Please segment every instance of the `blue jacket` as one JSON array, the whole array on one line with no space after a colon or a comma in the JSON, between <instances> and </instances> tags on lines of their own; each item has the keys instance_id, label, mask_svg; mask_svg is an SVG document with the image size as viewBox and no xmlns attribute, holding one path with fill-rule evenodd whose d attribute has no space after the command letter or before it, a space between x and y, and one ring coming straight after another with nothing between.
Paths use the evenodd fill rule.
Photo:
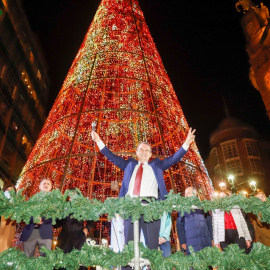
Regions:
<instances>
[{"instance_id":1,"label":"blue jacket","mask_svg":"<svg viewBox=\"0 0 270 270\"><path fill-rule=\"evenodd\" d=\"M152 168L156 178L158 185L159 191L159 195L164 201L166 195L168 194L163 176L163 172L169 168L173 165L179 162L186 153L187 151L181 147L175 154L163 160L156 158L150 161L149 164ZM107 157L111 162L124 171L124 174L122 184L119 195L119 197L123 197L127 194L130 180L133 173L134 168L138 163L138 161L132 158L125 159L119 156L115 155L105 146L100 152Z\"/></svg>"},{"instance_id":2,"label":"blue jacket","mask_svg":"<svg viewBox=\"0 0 270 270\"><path fill-rule=\"evenodd\" d=\"M187 245L187 254L190 254L188 247L191 246L193 247L194 251L198 251L206 247L211 247L212 245L213 234L212 223L212 216L209 214L203 212L203 210L197 209L193 212L189 213L185 213L183 217L181 217L180 212L177 219L177 231L180 243L180 245L185 244Z\"/></svg>"},{"instance_id":3,"label":"blue jacket","mask_svg":"<svg viewBox=\"0 0 270 270\"><path fill-rule=\"evenodd\" d=\"M43 216L42 218L42 222L43 222L38 229L41 237L43 239L53 239L53 234L52 219L45 219ZM31 235L34 229L34 226L33 217L31 217L30 223L24 227L23 231L20 238L20 241L27 241Z\"/></svg>"}]
</instances>

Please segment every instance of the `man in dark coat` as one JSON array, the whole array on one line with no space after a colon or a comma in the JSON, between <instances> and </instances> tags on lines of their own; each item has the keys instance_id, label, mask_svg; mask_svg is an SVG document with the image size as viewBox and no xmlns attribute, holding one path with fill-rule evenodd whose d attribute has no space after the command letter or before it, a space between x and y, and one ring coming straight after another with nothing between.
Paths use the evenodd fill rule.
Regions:
<instances>
[{"instance_id":1,"label":"man in dark coat","mask_svg":"<svg viewBox=\"0 0 270 270\"><path fill-rule=\"evenodd\" d=\"M180 243L182 249L186 250L186 254L190 254L189 248L191 245L194 251L198 251L206 247L211 247L212 245L213 234L212 223L212 218L210 214L202 212L204 211L195 207L193 207L193 211L189 213L185 213L181 218L180 212L177 221L177 230L178 236ZM198 195L196 189L192 187L188 187L185 191L185 197L189 197Z\"/></svg>"},{"instance_id":2,"label":"man in dark coat","mask_svg":"<svg viewBox=\"0 0 270 270\"><path fill-rule=\"evenodd\" d=\"M40 248L43 246L50 250L51 250L51 245L53 237L53 234L52 219L45 219L45 217L40 218L40 222L38 223L34 223L33 218L32 216L30 222L30 223L24 227L20 240L21 241L23 241L24 251L27 257L33 257L35 254L36 245ZM46 192L50 192L52 188L52 183L50 179L42 179L39 186L40 191ZM41 257L46 255L44 253L40 253Z\"/></svg>"},{"instance_id":3,"label":"man in dark coat","mask_svg":"<svg viewBox=\"0 0 270 270\"><path fill-rule=\"evenodd\" d=\"M69 253L74 249L82 250L81 249L82 247L86 241L87 234L88 235L89 235L94 223L93 221L82 221L84 220L79 221L69 216L65 218L60 220L56 219L56 225L53 226L56 228L62 228L57 240L57 247L58 247L64 251L64 253ZM86 268L88 267L80 266L80 270L88 269ZM71 197L67 197L71 204ZM62 269L64 268L59 268Z\"/></svg>"},{"instance_id":4,"label":"man in dark coat","mask_svg":"<svg viewBox=\"0 0 270 270\"><path fill-rule=\"evenodd\" d=\"M61 248L64 252L65 253L69 253L71 252L73 248L80 250L81 248L84 244L86 240L87 235L90 233L91 229L93 226L93 221L89 221L85 222L84 220L79 221L69 216L61 220L57 220L57 224L53 227L58 228L62 228L57 240L57 247Z\"/></svg>"},{"instance_id":5,"label":"man in dark coat","mask_svg":"<svg viewBox=\"0 0 270 270\"><path fill-rule=\"evenodd\" d=\"M69 216L63 219L57 219L56 221L56 225L54 225L54 228L61 228L61 231L58 237L57 242L57 247L61 248L64 252L65 253L69 253L71 252L73 248L80 250L84 243L85 243L87 235L89 235L91 230L93 227L93 221L89 221L77 220ZM72 201L70 197L69 196L67 199L70 203L71 205ZM76 189L72 189L70 190L74 190Z\"/></svg>"}]
</instances>

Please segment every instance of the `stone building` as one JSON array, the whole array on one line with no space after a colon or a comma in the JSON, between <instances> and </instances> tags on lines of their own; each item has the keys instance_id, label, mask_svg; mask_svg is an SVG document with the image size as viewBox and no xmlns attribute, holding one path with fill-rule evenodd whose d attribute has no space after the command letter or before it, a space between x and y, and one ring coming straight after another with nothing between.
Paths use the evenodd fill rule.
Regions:
<instances>
[{"instance_id":1,"label":"stone building","mask_svg":"<svg viewBox=\"0 0 270 270\"><path fill-rule=\"evenodd\" d=\"M222 121L217 129L210 135L210 142L211 150L206 162L206 166L213 183L215 189L219 189L220 182L225 182L228 190L231 187L227 180L229 175L232 174L235 178L235 185L238 191L245 189L248 193L252 192L249 186L249 181L254 180L257 184L257 188L263 189L270 195L270 142L261 137L254 128L234 118L228 117Z\"/></svg>"}]
</instances>

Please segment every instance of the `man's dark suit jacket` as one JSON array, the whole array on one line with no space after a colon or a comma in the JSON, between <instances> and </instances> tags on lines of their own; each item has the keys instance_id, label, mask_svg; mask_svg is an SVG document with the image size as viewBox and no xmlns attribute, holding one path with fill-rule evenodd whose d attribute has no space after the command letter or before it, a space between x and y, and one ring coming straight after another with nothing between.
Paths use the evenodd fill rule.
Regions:
<instances>
[{"instance_id":1,"label":"man's dark suit jacket","mask_svg":"<svg viewBox=\"0 0 270 270\"><path fill-rule=\"evenodd\" d=\"M166 189L165 182L163 176L163 171L169 168L173 165L179 162L186 153L182 146L175 154L163 160L156 158L150 161L149 164L152 168L158 184L159 191L159 195L163 201L168 193ZM138 163L138 161L132 158L129 158L126 160L119 156L115 155L105 146L100 152L107 157L111 162L124 171L124 175L121 188L120 190L119 197L123 197L127 194L130 181L133 171L135 167Z\"/></svg>"},{"instance_id":2,"label":"man's dark suit jacket","mask_svg":"<svg viewBox=\"0 0 270 270\"><path fill-rule=\"evenodd\" d=\"M62 229L58 237L57 243L57 247L61 248L64 252L65 253L69 253L71 252L73 248L80 250L84 243L85 243L86 239L85 233L83 232L84 226L85 221L79 221L68 216L68 217L65 218L61 220L56 219L56 225L53 227L58 228L62 227ZM93 221L87 221L85 225L85 229L86 227L89 233L90 233L94 223Z\"/></svg>"},{"instance_id":3,"label":"man's dark suit jacket","mask_svg":"<svg viewBox=\"0 0 270 270\"><path fill-rule=\"evenodd\" d=\"M53 234L52 219L45 219L43 216L42 221L43 223L40 225L38 229L41 237L43 239L53 239ZM20 238L20 241L27 241L31 235L34 229L34 226L33 217L31 217L30 223L24 227L22 234Z\"/></svg>"}]
</instances>

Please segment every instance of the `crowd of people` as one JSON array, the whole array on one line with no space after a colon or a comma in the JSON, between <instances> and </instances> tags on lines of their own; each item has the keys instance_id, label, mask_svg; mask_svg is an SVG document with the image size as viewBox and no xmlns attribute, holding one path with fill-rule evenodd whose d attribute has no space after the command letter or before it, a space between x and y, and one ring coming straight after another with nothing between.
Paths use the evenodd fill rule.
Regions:
<instances>
[{"instance_id":1,"label":"crowd of people","mask_svg":"<svg viewBox=\"0 0 270 270\"><path fill-rule=\"evenodd\" d=\"M230 244L236 244L247 253L251 250L254 240L270 247L270 226L260 220L260 216L244 213L240 207L236 206L228 212L217 209L207 213L193 205L191 213L178 214L176 225L181 251L188 255L190 254L190 246L195 252L207 247L215 246L223 251ZM145 142L140 143L136 150L137 160L132 158L125 159L112 153L105 145L96 132L92 130L92 137L103 155L110 161L124 171L124 175L119 197L129 196L142 198L141 202L146 205L150 202L144 198L155 200L164 200L166 195L168 194L162 172L180 161L195 138L195 130L190 129L183 145L175 154L162 160L158 158L150 160L152 153L151 146ZM71 252L73 248L80 250L93 227L93 221L79 221L69 216L57 221L56 225L52 226L52 219L43 217L37 219L32 217L29 224L25 225L20 238L23 243L24 251L27 257L34 257L37 248L45 247L50 250L52 245L53 233L53 228L62 228L58 237L57 246L67 253ZM142 215L139 220L140 231L143 235L146 246L151 249L161 249L164 257L171 256L171 232L172 224L171 213L164 212L161 220L156 220L149 223L145 222ZM0 240L0 253L13 245L16 228L16 223L8 218L1 217ZM125 243L133 239L133 224L130 218L124 221L124 231ZM52 183L50 179L45 178L40 181L39 188L41 192L50 192L52 188ZM198 196L196 188L191 186L185 189L185 197ZM6 199L12 200L10 193L12 189L15 193L15 187L11 186L5 190ZM266 201L266 196L262 191L258 191L256 195L261 201ZM231 196L230 191L220 191L219 197ZM131 269L128 265L121 269ZM68 201L72 204L72 200L68 197ZM82 265L80 269L86 269Z\"/></svg>"},{"instance_id":2,"label":"crowd of people","mask_svg":"<svg viewBox=\"0 0 270 270\"><path fill-rule=\"evenodd\" d=\"M23 244L23 251L27 257L34 257L38 249L40 256L45 256L45 253L40 251L41 247L44 247L51 251L54 233L54 229L59 229L61 230L58 237L56 246L63 250L64 253L69 253L74 249L80 250L86 241L86 239L90 234L93 227L93 221L85 221L83 220L79 221L71 217L71 215L62 219L57 219L55 225L52 225L52 218L39 217L38 221L32 217L31 218L29 224L25 225L21 233L20 240ZM10 218L6 219L2 215L1 219L0 238L0 253L13 246L13 242L15 238L16 228L16 221L11 220ZM52 184L51 179L45 178L40 181L39 188L40 192L50 192L52 189ZM16 191L14 186L7 188L4 193L7 199L12 200L10 193L11 190ZM84 270L88 267L80 266L79 270ZM67 199L71 204L72 199L69 196ZM77 192L74 188L70 190Z\"/></svg>"}]
</instances>

